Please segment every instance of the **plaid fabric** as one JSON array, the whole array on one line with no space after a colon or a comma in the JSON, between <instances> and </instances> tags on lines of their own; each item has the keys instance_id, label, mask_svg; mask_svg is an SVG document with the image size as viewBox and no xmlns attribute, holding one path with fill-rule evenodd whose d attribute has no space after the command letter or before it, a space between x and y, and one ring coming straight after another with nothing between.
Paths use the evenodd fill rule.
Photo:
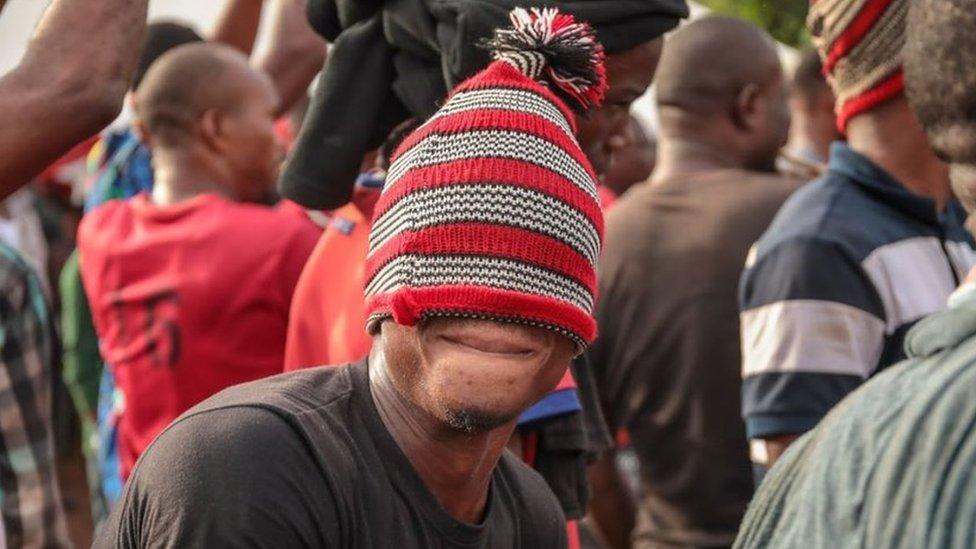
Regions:
<instances>
[{"instance_id":1,"label":"plaid fabric","mask_svg":"<svg viewBox=\"0 0 976 549\"><path fill-rule=\"evenodd\" d=\"M13 249L0 244L0 359L2 363L0 370L0 514L4 527L7 547L70 547L56 477L51 424L51 396L57 340L49 310L38 279Z\"/></svg>"}]
</instances>

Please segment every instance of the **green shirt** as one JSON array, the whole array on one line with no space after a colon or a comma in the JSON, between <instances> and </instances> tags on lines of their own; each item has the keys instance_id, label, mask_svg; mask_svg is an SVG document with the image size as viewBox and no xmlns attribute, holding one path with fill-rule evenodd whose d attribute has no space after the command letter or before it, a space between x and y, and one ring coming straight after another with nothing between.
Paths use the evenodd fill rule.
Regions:
<instances>
[{"instance_id":1,"label":"green shirt","mask_svg":"<svg viewBox=\"0 0 976 549\"><path fill-rule=\"evenodd\" d=\"M81 420L83 435L82 447L86 455L93 455L93 438L96 427L99 386L104 366L98 348L98 341L87 299L82 284L79 267L78 253L76 249L65 264L60 275L60 288L62 304L61 323L63 342L63 379L71 394Z\"/></svg>"},{"instance_id":2,"label":"green shirt","mask_svg":"<svg viewBox=\"0 0 976 549\"><path fill-rule=\"evenodd\" d=\"M948 310L923 320L909 334L905 343L909 359L873 378L837 405L816 428L792 445L770 472L750 505L734 547L817 548L976 548L976 314L976 288L966 288L953 296Z\"/></svg>"}]
</instances>

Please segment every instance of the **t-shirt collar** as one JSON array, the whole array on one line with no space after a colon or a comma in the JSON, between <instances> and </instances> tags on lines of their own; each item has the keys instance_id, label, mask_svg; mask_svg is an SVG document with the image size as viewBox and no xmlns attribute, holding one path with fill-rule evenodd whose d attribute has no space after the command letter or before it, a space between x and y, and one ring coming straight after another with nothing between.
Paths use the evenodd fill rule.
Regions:
<instances>
[{"instance_id":1,"label":"t-shirt collar","mask_svg":"<svg viewBox=\"0 0 976 549\"><path fill-rule=\"evenodd\" d=\"M426 511L426 518L443 534L459 546L476 545L482 542L486 533L486 526L491 523L493 509L499 505L496 485L498 472L497 465L493 475L486 504L484 520L479 524L469 524L457 520L440 504L415 470L407 457L386 428L372 399L368 373L369 365L367 356L352 369L352 379L355 390L354 397L373 441L377 447L387 458L387 473L397 480L401 487L405 487L413 492L414 503Z\"/></svg>"},{"instance_id":2,"label":"t-shirt collar","mask_svg":"<svg viewBox=\"0 0 976 549\"><path fill-rule=\"evenodd\" d=\"M940 216L936 208L936 202L931 198L920 196L910 191L890 174L863 155L850 148L845 142L838 141L832 144L829 171L849 179L886 204L891 206L918 220L931 225L941 225ZM950 203L950 210L955 206Z\"/></svg>"},{"instance_id":3,"label":"t-shirt collar","mask_svg":"<svg viewBox=\"0 0 976 549\"><path fill-rule=\"evenodd\" d=\"M169 220L182 217L201 208L215 203L228 202L227 199L215 193L203 193L174 204L163 206L153 203L149 192L142 192L131 199L131 203L136 212L143 217L159 220Z\"/></svg>"}]
</instances>

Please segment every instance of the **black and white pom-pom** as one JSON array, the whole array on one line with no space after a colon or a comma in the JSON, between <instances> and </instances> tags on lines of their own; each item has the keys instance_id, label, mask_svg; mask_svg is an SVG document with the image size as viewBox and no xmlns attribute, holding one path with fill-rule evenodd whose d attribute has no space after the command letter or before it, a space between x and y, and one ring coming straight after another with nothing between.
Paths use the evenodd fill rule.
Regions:
<instances>
[{"instance_id":1,"label":"black and white pom-pom","mask_svg":"<svg viewBox=\"0 0 976 549\"><path fill-rule=\"evenodd\" d=\"M589 24L576 21L572 15L561 13L556 8L530 9L516 8L510 14L512 28L496 29L494 37L481 43L491 50L494 59L505 61L530 78L547 82L569 101L571 107L578 111L585 111L602 103L607 84L604 64L605 52Z\"/></svg>"}]
</instances>

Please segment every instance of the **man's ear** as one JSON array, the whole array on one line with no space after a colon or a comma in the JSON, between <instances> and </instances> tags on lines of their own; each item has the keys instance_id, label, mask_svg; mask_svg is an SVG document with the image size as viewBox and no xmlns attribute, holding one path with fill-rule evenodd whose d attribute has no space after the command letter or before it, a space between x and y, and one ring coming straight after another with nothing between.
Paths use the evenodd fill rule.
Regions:
<instances>
[{"instance_id":1,"label":"man's ear","mask_svg":"<svg viewBox=\"0 0 976 549\"><path fill-rule=\"evenodd\" d=\"M199 130L201 140L208 146L217 150L223 150L226 134L226 121L220 112L215 109L209 109L202 114L199 120Z\"/></svg>"},{"instance_id":2,"label":"man's ear","mask_svg":"<svg viewBox=\"0 0 976 549\"><path fill-rule=\"evenodd\" d=\"M746 130L754 130L759 124L759 117L760 103L762 100L762 90L756 83L749 83L742 87L737 94L733 103L732 114L732 118L735 125L740 128Z\"/></svg>"}]
</instances>

